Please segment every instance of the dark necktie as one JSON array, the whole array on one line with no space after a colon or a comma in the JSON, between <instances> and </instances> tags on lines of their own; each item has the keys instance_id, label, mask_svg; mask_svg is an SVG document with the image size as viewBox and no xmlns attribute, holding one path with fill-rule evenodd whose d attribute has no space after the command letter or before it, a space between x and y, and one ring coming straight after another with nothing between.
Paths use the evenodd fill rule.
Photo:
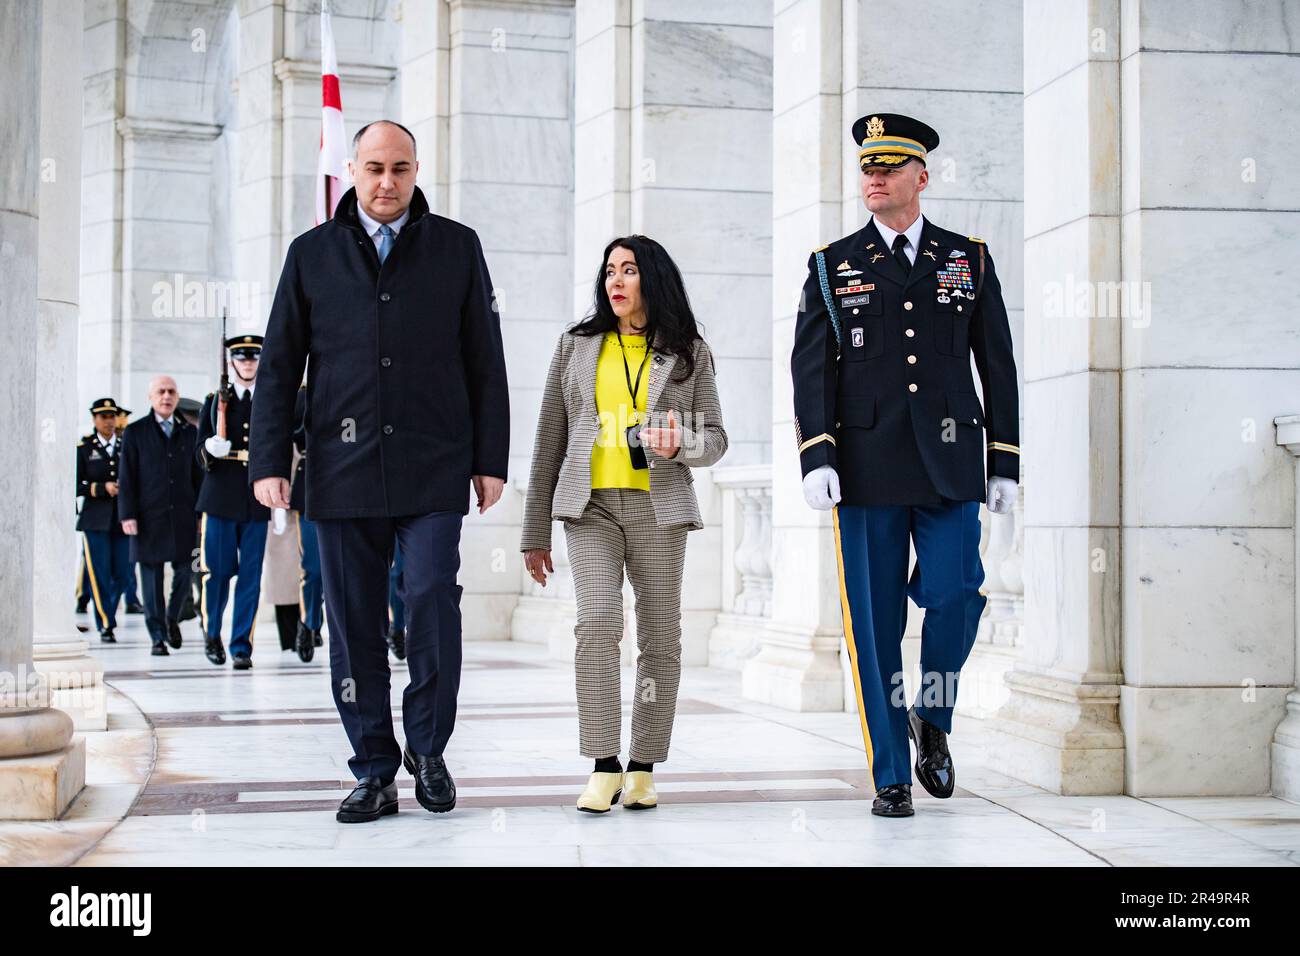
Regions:
<instances>
[{"instance_id":1,"label":"dark necktie","mask_svg":"<svg viewBox=\"0 0 1300 956\"><path fill-rule=\"evenodd\" d=\"M904 250L904 247L908 241L906 235L900 234L894 238L892 245L892 250L894 257L902 269L905 275L909 275L913 264L909 260Z\"/></svg>"}]
</instances>

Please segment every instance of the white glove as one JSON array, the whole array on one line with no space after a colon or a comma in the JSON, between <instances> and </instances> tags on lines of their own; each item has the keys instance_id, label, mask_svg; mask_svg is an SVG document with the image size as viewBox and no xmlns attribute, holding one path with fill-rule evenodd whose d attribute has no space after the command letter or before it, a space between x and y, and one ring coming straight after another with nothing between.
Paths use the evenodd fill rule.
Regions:
<instances>
[{"instance_id":1,"label":"white glove","mask_svg":"<svg viewBox=\"0 0 1300 956\"><path fill-rule=\"evenodd\" d=\"M286 509L276 508L272 510L272 532L276 535L282 535L287 527L287 513Z\"/></svg>"},{"instance_id":2,"label":"white glove","mask_svg":"<svg viewBox=\"0 0 1300 956\"><path fill-rule=\"evenodd\" d=\"M223 458L231 451L231 444L229 440L214 435L205 440L205 448L211 456L218 458Z\"/></svg>"},{"instance_id":3,"label":"white glove","mask_svg":"<svg viewBox=\"0 0 1300 956\"><path fill-rule=\"evenodd\" d=\"M986 501L989 512L993 514L1007 514L1011 512L1017 500L1018 492L1018 484L1014 480L1003 477L994 476L988 479Z\"/></svg>"},{"instance_id":4,"label":"white glove","mask_svg":"<svg viewBox=\"0 0 1300 956\"><path fill-rule=\"evenodd\" d=\"M842 499L838 475L833 466L825 465L817 468L803 478L803 488L805 499L810 507L817 510L829 510Z\"/></svg>"}]
</instances>

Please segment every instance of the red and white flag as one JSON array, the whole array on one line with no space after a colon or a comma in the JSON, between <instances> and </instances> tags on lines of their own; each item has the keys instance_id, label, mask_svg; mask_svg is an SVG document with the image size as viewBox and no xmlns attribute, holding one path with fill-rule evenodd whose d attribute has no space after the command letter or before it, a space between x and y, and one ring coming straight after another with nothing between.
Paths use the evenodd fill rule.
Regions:
<instances>
[{"instance_id":1,"label":"red and white flag","mask_svg":"<svg viewBox=\"0 0 1300 956\"><path fill-rule=\"evenodd\" d=\"M322 130L316 182L316 223L319 224L333 217L335 207L348 185L347 154L336 53L328 3L322 2L321 20Z\"/></svg>"}]
</instances>

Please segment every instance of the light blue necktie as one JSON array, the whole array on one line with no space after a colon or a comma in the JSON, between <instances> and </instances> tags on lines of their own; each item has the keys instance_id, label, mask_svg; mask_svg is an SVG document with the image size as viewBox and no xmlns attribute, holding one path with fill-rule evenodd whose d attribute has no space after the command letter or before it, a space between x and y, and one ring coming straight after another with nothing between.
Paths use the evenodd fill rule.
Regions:
<instances>
[{"instance_id":1,"label":"light blue necktie","mask_svg":"<svg viewBox=\"0 0 1300 956\"><path fill-rule=\"evenodd\" d=\"M169 420L161 420L161 426L167 439L170 439L172 433L173 421Z\"/></svg>"},{"instance_id":2,"label":"light blue necktie","mask_svg":"<svg viewBox=\"0 0 1300 956\"><path fill-rule=\"evenodd\" d=\"M391 251L394 241L395 234L391 228L386 224L380 226L381 241L378 250L378 255L382 265Z\"/></svg>"}]
</instances>

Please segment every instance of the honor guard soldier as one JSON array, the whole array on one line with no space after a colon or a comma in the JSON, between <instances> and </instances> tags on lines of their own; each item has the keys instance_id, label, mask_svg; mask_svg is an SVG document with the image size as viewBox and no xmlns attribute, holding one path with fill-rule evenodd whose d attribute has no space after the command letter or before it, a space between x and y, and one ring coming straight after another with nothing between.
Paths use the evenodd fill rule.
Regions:
<instances>
[{"instance_id":1,"label":"honor guard soldier","mask_svg":"<svg viewBox=\"0 0 1300 956\"><path fill-rule=\"evenodd\" d=\"M991 513L1007 513L1015 502L1019 469L1017 377L1008 320L991 254L983 240L941 228L920 215L920 194L928 184L927 157L940 143L936 131L908 116L880 113L862 117L852 126L860 164L862 199L872 216L861 230L816 250L809 258L792 353L795 431L806 499L813 508L833 511L842 615L869 767L877 793L871 812L883 816L912 815L909 737L917 745L916 775L932 796L950 797L956 780L947 745L960 670L972 646L983 607L979 506L986 499ZM906 596L925 610L921 647L921 681L911 708L903 695L901 645L906 619ZM971 375L972 355L982 384L982 404ZM918 561L909 581L909 537Z\"/></svg>"},{"instance_id":2,"label":"honor guard soldier","mask_svg":"<svg viewBox=\"0 0 1300 956\"><path fill-rule=\"evenodd\" d=\"M231 631L230 652L234 668L241 670L251 667L252 639L260 592L261 576L270 511L255 500L248 479L248 441L256 376L263 339L261 335L237 335L226 340L233 376L225 396L216 391L207 396L200 414L197 456L205 472L196 508L202 514L200 530L200 572L202 576L199 615L205 638L205 655L216 666L225 662L225 651L221 637L222 618L230 595L232 577L236 578ZM224 438L221 434L223 396L224 400Z\"/></svg>"},{"instance_id":3,"label":"honor guard soldier","mask_svg":"<svg viewBox=\"0 0 1300 956\"><path fill-rule=\"evenodd\" d=\"M95 620L103 642L115 643L116 612L119 601L128 591L128 575L132 570L129 553L129 540L120 527L117 506L120 441L116 431L119 408L112 398L100 398L89 408L94 418L94 430L79 441L76 452L76 473L77 495L84 499L76 528L83 533L83 558L88 591L93 603Z\"/></svg>"}]
</instances>

